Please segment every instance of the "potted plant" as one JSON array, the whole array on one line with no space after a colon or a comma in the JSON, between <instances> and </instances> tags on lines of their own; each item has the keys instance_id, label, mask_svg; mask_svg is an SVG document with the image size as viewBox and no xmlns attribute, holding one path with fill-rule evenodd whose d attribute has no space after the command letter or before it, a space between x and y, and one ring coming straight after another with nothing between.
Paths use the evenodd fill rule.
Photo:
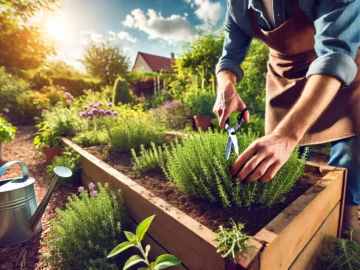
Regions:
<instances>
[{"instance_id":1,"label":"potted plant","mask_svg":"<svg viewBox=\"0 0 360 270\"><path fill-rule=\"evenodd\" d=\"M2 159L1 152L2 144L3 142L7 142L13 140L15 136L17 129L4 119L5 118L0 117L0 162Z\"/></svg>"},{"instance_id":2,"label":"potted plant","mask_svg":"<svg viewBox=\"0 0 360 270\"><path fill-rule=\"evenodd\" d=\"M34 144L36 149L42 149L45 155L46 163L50 164L56 156L60 156L61 152L60 146L61 138L56 130L54 125L52 125L48 121L44 121L42 122L36 126L38 128L38 132L34 139Z\"/></svg>"},{"instance_id":3,"label":"potted plant","mask_svg":"<svg viewBox=\"0 0 360 270\"><path fill-rule=\"evenodd\" d=\"M186 96L184 102L187 107L191 110L195 123L196 128L205 131L211 126L211 122L213 113L212 111L216 99L216 95L209 91L203 90L193 92L189 92Z\"/></svg>"}]
</instances>

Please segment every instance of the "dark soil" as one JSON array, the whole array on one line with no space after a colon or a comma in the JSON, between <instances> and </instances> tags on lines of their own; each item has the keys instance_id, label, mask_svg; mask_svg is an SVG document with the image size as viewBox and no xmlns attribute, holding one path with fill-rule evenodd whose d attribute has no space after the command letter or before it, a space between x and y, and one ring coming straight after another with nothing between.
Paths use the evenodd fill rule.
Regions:
<instances>
[{"instance_id":1,"label":"dark soil","mask_svg":"<svg viewBox=\"0 0 360 270\"><path fill-rule=\"evenodd\" d=\"M87 151L104 161L129 177L156 195L184 212L205 226L216 232L218 229L219 225L227 225L231 217L236 222L245 223L245 231L253 236L262 228L278 215L284 209L301 195L321 178L321 173L307 173L299 179L295 188L287 194L285 202L274 206L271 208L267 208L257 205L252 206L248 208L223 208L217 204L213 204L202 200L189 198L175 187L171 186L160 169L155 169L140 175L133 173L131 169L132 163L130 153L111 153L107 147L102 146L100 147L92 147L86 148Z\"/></svg>"},{"instance_id":2,"label":"dark soil","mask_svg":"<svg viewBox=\"0 0 360 270\"><path fill-rule=\"evenodd\" d=\"M51 269L43 259L44 255L48 252L48 247L44 244L44 239L50 234L49 221L57 216L55 209L58 207L63 209L68 195L73 192L76 192L76 187L59 187L52 196L48 206L42 219L43 229L42 233L27 242L0 249L0 270L27 269L25 270L42 269ZM36 129L30 126L18 127L18 132L14 141L4 144L2 148L3 159L0 163L0 166L6 162L16 160L25 162L28 167L30 177L35 178L35 185L36 199L39 204L42 201L49 183L46 173L46 167L45 160L42 153L34 149L33 140ZM21 176L21 169L17 166L12 166L0 180Z\"/></svg>"}]
</instances>

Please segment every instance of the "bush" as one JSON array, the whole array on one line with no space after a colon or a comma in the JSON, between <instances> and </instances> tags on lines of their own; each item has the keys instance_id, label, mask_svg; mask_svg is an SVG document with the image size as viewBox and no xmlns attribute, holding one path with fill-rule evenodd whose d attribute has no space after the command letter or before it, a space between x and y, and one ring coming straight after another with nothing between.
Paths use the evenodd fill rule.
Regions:
<instances>
[{"instance_id":1,"label":"bush","mask_svg":"<svg viewBox=\"0 0 360 270\"><path fill-rule=\"evenodd\" d=\"M75 78L63 77L53 77L52 80L52 84L64 87L66 91L70 93L75 97L81 96L84 92L84 90L88 90L90 89L94 91L101 91L101 84L100 80L94 79Z\"/></svg>"},{"instance_id":2,"label":"bush","mask_svg":"<svg viewBox=\"0 0 360 270\"><path fill-rule=\"evenodd\" d=\"M62 166L66 167L70 169L73 175L72 176L68 178L60 179L59 185L63 185L72 184L76 184L79 182L80 178L80 170L81 166L79 160L80 156L78 153L71 149L67 149L64 151L62 151L62 155L60 156L55 157L51 164L52 165L47 166L47 174L49 178L49 180L52 180L55 176L54 169L58 166Z\"/></svg>"},{"instance_id":3,"label":"bush","mask_svg":"<svg viewBox=\"0 0 360 270\"><path fill-rule=\"evenodd\" d=\"M1 116L0 118L0 144L4 142L8 142L14 139L16 134L17 128L13 126L3 118ZM0 150L0 156L1 154L1 148ZM1 160L1 155L0 158Z\"/></svg>"},{"instance_id":4,"label":"bush","mask_svg":"<svg viewBox=\"0 0 360 270\"><path fill-rule=\"evenodd\" d=\"M135 150L131 149L132 154L133 158L133 171L141 173L147 171L147 170L162 167L165 163L165 155L163 150L161 146L156 146L154 142L151 142L151 149L147 150L146 150L144 145L140 145L140 157L138 157ZM165 144L164 147L166 147Z\"/></svg>"},{"instance_id":5,"label":"bush","mask_svg":"<svg viewBox=\"0 0 360 270\"><path fill-rule=\"evenodd\" d=\"M130 93L128 84L124 79L120 77L115 82L113 96L113 102L116 106L118 103L127 104L125 103L130 103L132 100Z\"/></svg>"},{"instance_id":6,"label":"bush","mask_svg":"<svg viewBox=\"0 0 360 270\"><path fill-rule=\"evenodd\" d=\"M47 240L47 244L50 249L50 253L47 259L54 269L72 269L77 270L88 269L93 266L96 259L106 258L107 254L123 239L122 232L126 228L127 220L124 209L122 195L118 192L113 192L108 190L107 186L103 187L99 184L96 192L95 186L92 182L89 186L91 192L83 191L83 187L79 188L81 198L76 195L70 196L65 210L57 209L58 218L51 221L51 229L52 233ZM108 263L114 263L114 260L109 260Z\"/></svg>"},{"instance_id":7,"label":"bush","mask_svg":"<svg viewBox=\"0 0 360 270\"><path fill-rule=\"evenodd\" d=\"M171 148L167 153L167 164L163 169L168 179L172 182L182 191L190 196L204 199L213 202L220 202L224 207L237 206L249 206L255 204L259 204L270 206L276 203L283 201L285 193L291 190L299 177L303 174L304 168L305 160L299 160L297 150L292 154L289 160L279 171L273 180L263 184L257 182L244 185L239 182L236 178L231 176L230 171L232 166L236 159L236 155L233 153L230 159L226 160L224 154L228 136L226 134L218 132L207 132L194 135L187 139L173 143ZM243 152L257 137L251 133L247 135L238 135L239 145L239 153Z\"/></svg>"},{"instance_id":8,"label":"bush","mask_svg":"<svg viewBox=\"0 0 360 270\"><path fill-rule=\"evenodd\" d=\"M210 91L206 90L195 90L197 91L192 91L185 93L184 103L185 107L191 110L192 114L197 116L206 115L213 115L213 109L215 102L216 98L216 94Z\"/></svg>"},{"instance_id":9,"label":"bush","mask_svg":"<svg viewBox=\"0 0 360 270\"><path fill-rule=\"evenodd\" d=\"M99 131L86 130L78 133L72 140L76 143L86 147L92 146L107 145L109 144L109 139L108 134L105 130L101 131Z\"/></svg>"},{"instance_id":10,"label":"bush","mask_svg":"<svg viewBox=\"0 0 360 270\"><path fill-rule=\"evenodd\" d=\"M159 144L164 142L165 136L164 131L162 127L153 123L146 118L143 118L139 116L135 118L121 118L122 121L115 127L111 128L109 138L110 136L110 144L113 150L118 151L129 151L133 148L138 149L142 144L147 146L152 142Z\"/></svg>"},{"instance_id":11,"label":"bush","mask_svg":"<svg viewBox=\"0 0 360 270\"><path fill-rule=\"evenodd\" d=\"M155 80L152 78L145 78L131 83L130 86L131 89L134 94L139 97L143 95L143 96L148 97L153 95L154 94L155 84Z\"/></svg>"}]
</instances>

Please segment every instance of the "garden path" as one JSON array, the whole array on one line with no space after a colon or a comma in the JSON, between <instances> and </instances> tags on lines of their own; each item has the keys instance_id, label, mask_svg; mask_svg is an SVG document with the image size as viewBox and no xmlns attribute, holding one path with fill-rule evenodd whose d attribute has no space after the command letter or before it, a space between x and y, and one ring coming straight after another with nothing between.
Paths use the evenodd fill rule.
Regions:
<instances>
[{"instance_id":1,"label":"garden path","mask_svg":"<svg viewBox=\"0 0 360 270\"><path fill-rule=\"evenodd\" d=\"M48 251L44 242L45 237L50 234L49 221L56 216L55 207L63 208L65 204L67 196L72 192L76 192L76 187L62 187L57 189L53 195L42 219L43 225L43 230L41 234L24 243L15 245L10 247L0 248L0 270L9 270L22 269L26 270L41 269L51 269L43 259L44 254ZM29 175L35 179L35 189L37 202L40 203L46 192L49 182L46 172L46 167L45 160L41 152L34 149L33 140L36 130L33 126L23 126L18 128L18 132L14 141L4 144L2 149L3 161L0 161L0 165L13 160L23 161L27 164L29 171ZM14 168L10 168L8 172L4 175L2 179L20 176L21 172L18 166L14 166Z\"/></svg>"}]
</instances>

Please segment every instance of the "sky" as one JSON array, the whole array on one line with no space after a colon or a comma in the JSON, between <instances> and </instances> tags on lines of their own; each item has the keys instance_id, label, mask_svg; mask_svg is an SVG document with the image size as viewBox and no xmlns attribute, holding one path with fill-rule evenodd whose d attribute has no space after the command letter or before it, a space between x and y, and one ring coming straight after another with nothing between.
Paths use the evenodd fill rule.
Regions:
<instances>
[{"instance_id":1,"label":"sky","mask_svg":"<svg viewBox=\"0 0 360 270\"><path fill-rule=\"evenodd\" d=\"M138 51L169 57L171 52L179 54L183 45L194 38L197 29L214 25L218 30L222 27L225 16L227 0L99 0L60 0L60 9L54 13L45 15L45 25L48 32L58 41L58 58L74 66L78 69L83 69L78 59L82 57L84 50L91 42L100 43L104 41L108 41L121 47L123 51L130 59L133 65Z\"/></svg>"}]
</instances>

